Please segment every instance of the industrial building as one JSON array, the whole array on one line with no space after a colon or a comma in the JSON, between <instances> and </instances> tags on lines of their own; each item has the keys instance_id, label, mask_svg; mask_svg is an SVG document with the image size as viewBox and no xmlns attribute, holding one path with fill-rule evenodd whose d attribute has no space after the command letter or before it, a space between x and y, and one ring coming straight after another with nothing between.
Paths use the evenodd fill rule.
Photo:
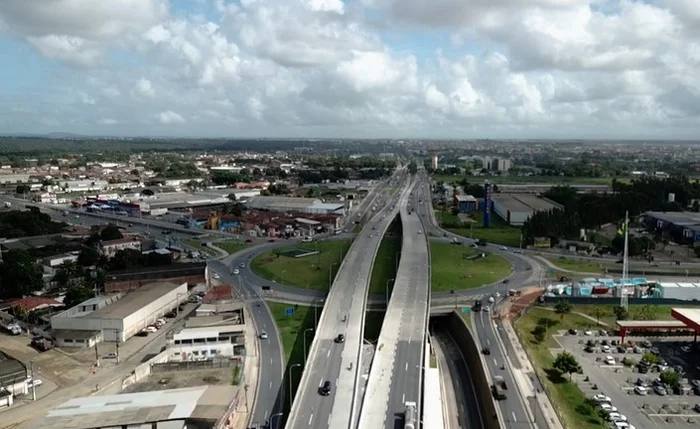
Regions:
<instances>
[{"instance_id":1,"label":"industrial building","mask_svg":"<svg viewBox=\"0 0 700 429\"><path fill-rule=\"evenodd\" d=\"M249 208L254 209L277 211L290 211L313 214L333 214L346 215L346 205L341 203L325 203L320 199L308 198L256 196L249 199L246 204Z\"/></svg>"},{"instance_id":2,"label":"industrial building","mask_svg":"<svg viewBox=\"0 0 700 429\"><path fill-rule=\"evenodd\" d=\"M40 425L54 429L103 429L124 428L175 429L217 427L219 422L224 422L231 417L231 403L238 388L234 386L200 386L186 388L101 396L90 396L69 400L51 411L40 420Z\"/></svg>"},{"instance_id":3,"label":"industrial building","mask_svg":"<svg viewBox=\"0 0 700 429\"><path fill-rule=\"evenodd\" d=\"M145 285L135 290L122 295L117 295L104 300L89 300L59 314L51 318L51 325L54 337L58 346L69 347L89 347L101 341L123 342L157 320L181 303L186 301L188 297L187 283L177 284L162 282Z\"/></svg>"},{"instance_id":4,"label":"industrial building","mask_svg":"<svg viewBox=\"0 0 700 429\"><path fill-rule=\"evenodd\" d=\"M661 282L656 285L653 296L666 299L672 299L692 301L700 299L700 284L690 283L675 283Z\"/></svg>"},{"instance_id":5,"label":"industrial building","mask_svg":"<svg viewBox=\"0 0 700 429\"><path fill-rule=\"evenodd\" d=\"M700 242L700 213L690 212L647 212L642 215L643 221L647 228L654 230L665 230L670 232L674 237L674 239L679 238L694 242L695 243Z\"/></svg>"},{"instance_id":6,"label":"industrial building","mask_svg":"<svg viewBox=\"0 0 700 429\"><path fill-rule=\"evenodd\" d=\"M239 303L218 303L216 304L201 304L196 311L196 317L189 318L186 322L185 327L168 338L168 361L185 361L202 360L210 358L241 356L245 354L245 328L243 314L243 306Z\"/></svg>"},{"instance_id":7,"label":"industrial building","mask_svg":"<svg viewBox=\"0 0 700 429\"><path fill-rule=\"evenodd\" d=\"M548 199L526 194L520 194L516 195L499 193L492 196L493 206L493 210L508 224L514 226L522 226L526 220L536 212L541 211L545 211L557 208L563 210L563 206Z\"/></svg>"}]
</instances>

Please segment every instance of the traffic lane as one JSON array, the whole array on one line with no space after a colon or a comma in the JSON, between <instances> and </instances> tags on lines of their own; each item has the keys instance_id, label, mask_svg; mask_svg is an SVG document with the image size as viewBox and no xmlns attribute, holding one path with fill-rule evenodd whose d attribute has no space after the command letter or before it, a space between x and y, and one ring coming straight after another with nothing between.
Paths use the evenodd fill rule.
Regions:
<instances>
[{"instance_id":1,"label":"traffic lane","mask_svg":"<svg viewBox=\"0 0 700 429\"><path fill-rule=\"evenodd\" d=\"M395 361L393 374L391 380L390 395L383 427L390 429L404 429L404 419L405 405L406 401L413 401L418 402L419 398L417 390L416 373L420 374L421 368L416 364L415 351L415 346L407 341L398 341L395 351Z\"/></svg>"},{"instance_id":2,"label":"traffic lane","mask_svg":"<svg viewBox=\"0 0 700 429\"><path fill-rule=\"evenodd\" d=\"M341 351L332 340L324 339L319 341L317 358L305 365L304 372L308 371L306 391L299 392L302 396L294 427L327 428L329 423L329 417L331 413L337 390L337 381L340 371ZM331 381L331 390L328 396L321 395L319 389L326 381Z\"/></svg>"},{"instance_id":3,"label":"traffic lane","mask_svg":"<svg viewBox=\"0 0 700 429\"><path fill-rule=\"evenodd\" d=\"M482 411L479 407L472 377L471 372L461 351L453 337L447 333L438 329L435 333L435 338L439 348L443 351L441 362L441 374L445 369L448 374L446 382L447 392L448 395L454 395L454 402L458 405L455 407L448 407L448 412L455 413L454 417L457 422L457 427L464 428L484 428Z\"/></svg>"},{"instance_id":4,"label":"traffic lane","mask_svg":"<svg viewBox=\"0 0 700 429\"><path fill-rule=\"evenodd\" d=\"M528 416L523 404L523 399L515 383L502 351L497 340L494 326L489 314L485 318L483 312L481 312L480 322L475 323L478 334L481 341L485 341L490 349L490 356L485 356L485 360L492 378L489 382L493 384L493 377L498 376L503 377L508 391L506 400L497 401L504 420L510 428L514 424L528 424Z\"/></svg>"}]
</instances>

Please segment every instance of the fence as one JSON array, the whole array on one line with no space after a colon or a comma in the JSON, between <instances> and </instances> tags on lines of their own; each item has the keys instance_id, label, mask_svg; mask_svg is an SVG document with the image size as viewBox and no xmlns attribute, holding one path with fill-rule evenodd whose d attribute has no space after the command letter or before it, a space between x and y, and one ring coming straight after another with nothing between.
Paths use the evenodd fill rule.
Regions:
<instances>
[{"instance_id":1,"label":"fence","mask_svg":"<svg viewBox=\"0 0 700 429\"><path fill-rule=\"evenodd\" d=\"M151 365L151 372L154 373L173 372L178 371L192 371L213 369L234 367L240 365L240 358L223 359L216 359L197 361L185 361L171 362L155 363ZM239 378L242 371L238 371L237 374ZM240 380L234 380L235 385Z\"/></svg>"},{"instance_id":2,"label":"fence","mask_svg":"<svg viewBox=\"0 0 700 429\"><path fill-rule=\"evenodd\" d=\"M168 352L166 350L143 363L137 366L130 375L124 378L122 382L122 391L131 385L137 383L143 379L149 376L152 372L152 365L167 361L168 357Z\"/></svg>"}]
</instances>

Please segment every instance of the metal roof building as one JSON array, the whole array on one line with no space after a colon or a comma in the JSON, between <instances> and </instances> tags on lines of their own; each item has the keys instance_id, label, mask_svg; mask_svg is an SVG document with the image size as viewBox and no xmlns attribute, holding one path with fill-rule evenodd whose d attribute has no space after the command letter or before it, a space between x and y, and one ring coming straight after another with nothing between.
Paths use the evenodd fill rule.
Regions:
<instances>
[{"instance_id":1,"label":"metal roof building","mask_svg":"<svg viewBox=\"0 0 700 429\"><path fill-rule=\"evenodd\" d=\"M245 204L250 208L255 209L275 211L292 211L304 213L331 214L329 213L344 214L345 205L336 203L324 203L321 199L307 198L264 196L256 196L249 199Z\"/></svg>"}]
</instances>

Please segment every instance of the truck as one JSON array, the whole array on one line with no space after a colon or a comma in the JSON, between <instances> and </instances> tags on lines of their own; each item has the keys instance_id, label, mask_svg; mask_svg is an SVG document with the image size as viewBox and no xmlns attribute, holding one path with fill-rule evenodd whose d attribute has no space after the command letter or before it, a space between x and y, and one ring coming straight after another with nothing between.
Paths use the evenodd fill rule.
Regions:
<instances>
[{"instance_id":1,"label":"truck","mask_svg":"<svg viewBox=\"0 0 700 429\"><path fill-rule=\"evenodd\" d=\"M498 400L503 400L507 398L507 386L503 377L501 376L495 376L493 380L492 389L494 397Z\"/></svg>"},{"instance_id":2,"label":"truck","mask_svg":"<svg viewBox=\"0 0 700 429\"><path fill-rule=\"evenodd\" d=\"M481 239L477 239L479 240L476 240L476 244L479 246L486 246L488 243L485 241Z\"/></svg>"},{"instance_id":3,"label":"truck","mask_svg":"<svg viewBox=\"0 0 700 429\"><path fill-rule=\"evenodd\" d=\"M404 429L415 429L416 423L417 406L416 402L411 401L407 401L405 404L404 427Z\"/></svg>"},{"instance_id":4,"label":"truck","mask_svg":"<svg viewBox=\"0 0 700 429\"><path fill-rule=\"evenodd\" d=\"M11 202L4 202L4 207L9 209L9 208L13 207L12 206Z\"/></svg>"},{"instance_id":5,"label":"truck","mask_svg":"<svg viewBox=\"0 0 700 429\"><path fill-rule=\"evenodd\" d=\"M37 349L42 352L44 352L54 348L54 346L53 342L45 338L43 338L35 337L34 339L33 337L31 344Z\"/></svg>"}]
</instances>

